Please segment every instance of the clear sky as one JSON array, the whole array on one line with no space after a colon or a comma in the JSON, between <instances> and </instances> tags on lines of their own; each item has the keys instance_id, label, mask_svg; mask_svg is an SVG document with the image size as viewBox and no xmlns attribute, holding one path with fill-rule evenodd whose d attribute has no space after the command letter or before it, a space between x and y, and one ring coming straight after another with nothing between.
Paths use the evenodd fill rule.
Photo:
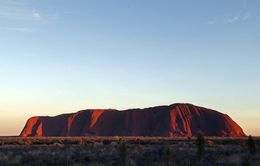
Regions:
<instances>
[{"instance_id":1,"label":"clear sky","mask_svg":"<svg viewBox=\"0 0 260 166\"><path fill-rule=\"evenodd\" d=\"M90 108L114 108L121 109L171 104L178 102L190 103L211 108L228 114L244 129L247 134L260 135L260 10L260 0L254 0L111 0L79 0L75 1L63 0L0 0L0 135L15 135L19 134L28 118L35 115L55 115Z\"/></svg>"}]
</instances>

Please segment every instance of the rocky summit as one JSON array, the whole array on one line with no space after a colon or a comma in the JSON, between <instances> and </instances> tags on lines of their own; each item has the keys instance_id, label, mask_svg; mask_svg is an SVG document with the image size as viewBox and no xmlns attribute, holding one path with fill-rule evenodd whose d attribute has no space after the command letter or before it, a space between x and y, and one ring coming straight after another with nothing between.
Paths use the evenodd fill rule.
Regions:
<instances>
[{"instance_id":1,"label":"rocky summit","mask_svg":"<svg viewBox=\"0 0 260 166\"><path fill-rule=\"evenodd\" d=\"M69 114L64 114L52 117L46 116L37 116L29 119L26 124L20 135L24 137L31 136L171 136L169 137L178 136L193 136L200 132L204 133L204 135L209 136L238 137L245 136L242 128L227 115L214 110L189 104L174 104L166 106L159 106L141 109L116 110L114 109L89 109Z\"/></svg>"}]
</instances>

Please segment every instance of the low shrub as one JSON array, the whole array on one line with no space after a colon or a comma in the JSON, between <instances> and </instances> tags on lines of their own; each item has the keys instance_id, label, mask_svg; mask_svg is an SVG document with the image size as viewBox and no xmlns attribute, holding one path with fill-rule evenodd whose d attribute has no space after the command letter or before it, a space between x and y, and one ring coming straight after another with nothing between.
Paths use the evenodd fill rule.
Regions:
<instances>
[{"instance_id":1,"label":"low shrub","mask_svg":"<svg viewBox=\"0 0 260 166\"><path fill-rule=\"evenodd\" d=\"M197 154L199 159L201 160L202 159L205 148L205 141L204 137L202 133L198 133L197 136L196 142L197 150Z\"/></svg>"},{"instance_id":2,"label":"low shrub","mask_svg":"<svg viewBox=\"0 0 260 166\"><path fill-rule=\"evenodd\" d=\"M255 154L256 152L256 148L254 140L252 136L250 135L248 138L247 145L248 143L248 149L250 153L251 154Z\"/></svg>"}]
</instances>

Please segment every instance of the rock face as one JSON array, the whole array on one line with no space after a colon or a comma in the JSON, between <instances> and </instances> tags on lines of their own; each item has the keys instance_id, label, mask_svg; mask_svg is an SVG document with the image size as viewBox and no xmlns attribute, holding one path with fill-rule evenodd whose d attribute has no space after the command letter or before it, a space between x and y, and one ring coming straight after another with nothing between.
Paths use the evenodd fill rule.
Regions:
<instances>
[{"instance_id":1,"label":"rock face","mask_svg":"<svg viewBox=\"0 0 260 166\"><path fill-rule=\"evenodd\" d=\"M142 109L132 109L121 111L110 109L89 109L70 114L64 114L53 117L43 116L33 117L28 120L20 135L25 137L28 136L191 136L195 135L200 131L207 136L222 136L235 137L246 136L240 126L233 121L228 115L209 109L188 104L174 104L167 106L160 106Z\"/></svg>"}]
</instances>

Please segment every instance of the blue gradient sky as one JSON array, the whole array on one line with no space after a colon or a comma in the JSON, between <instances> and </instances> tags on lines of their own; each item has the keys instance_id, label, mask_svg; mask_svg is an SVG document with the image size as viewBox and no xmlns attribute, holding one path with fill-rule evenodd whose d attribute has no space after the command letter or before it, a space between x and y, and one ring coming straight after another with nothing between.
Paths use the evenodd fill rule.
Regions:
<instances>
[{"instance_id":1,"label":"blue gradient sky","mask_svg":"<svg viewBox=\"0 0 260 166\"><path fill-rule=\"evenodd\" d=\"M28 117L35 115L53 115L88 108L115 108L120 109L170 104L177 102L186 102L212 108L228 114L244 129L247 134L260 135L260 54L260 0L200 0L196 1L180 0L108 0L81 0L76 1L56 0L0 0L0 112L0 135L18 135Z\"/></svg>"}]
</instances>

